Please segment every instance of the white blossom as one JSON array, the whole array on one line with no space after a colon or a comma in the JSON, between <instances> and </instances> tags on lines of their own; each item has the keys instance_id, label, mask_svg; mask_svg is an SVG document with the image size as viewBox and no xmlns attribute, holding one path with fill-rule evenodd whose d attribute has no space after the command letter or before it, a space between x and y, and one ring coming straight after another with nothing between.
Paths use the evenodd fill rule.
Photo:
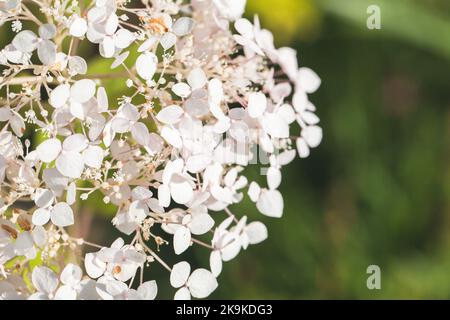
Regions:
<instances>
[{"instance_id":1,"label":"white blossom","mask_svg":"<svg viewBox=\"0 0 450 320\"><path fill-rule=\"evenodd\" d=\"M281 191L283 168L297 157L308 158L324 137L316 107L309 98L320 88L321 80L314 71L298 63L296 50L286 47L276 49L273 34L262 27L257 15L251 21L243 17L247 0L175 1L142 1L90 0L81 9L77 1L62 5L58 2L38 2L42 15L31 15L28 3L17 0L0 1L0 22L12 21L11 27L5 27L12 40L0 49L1 80L0 87L8 95L0 98L0 299L72 299L151 300L157 298L158 286L154 280L147 279L147 267L151 271L158 265L170 273L170 285L176 289L174 299L206 298L217 289L223 263L235 259L241 252L269 238L268 228L261 221L248 221L249 214L242 215L238 206L247 195L262 215L281 219L286 204ZM118 238L109 246L93 243L96 231L85 227L94 211L104 212L103 204L115 210L110 224L129 239ZM169 267L160 254L167 251L176 258L192 250L209 251L209 268L192 268L186 260ZM249 180L246 168L261 159L268 160L260 165L263 178ZM18 209L19 204L26 203L28 210ZM86 53L99 51L95 59Z\"/></svg>"}]
</instances>

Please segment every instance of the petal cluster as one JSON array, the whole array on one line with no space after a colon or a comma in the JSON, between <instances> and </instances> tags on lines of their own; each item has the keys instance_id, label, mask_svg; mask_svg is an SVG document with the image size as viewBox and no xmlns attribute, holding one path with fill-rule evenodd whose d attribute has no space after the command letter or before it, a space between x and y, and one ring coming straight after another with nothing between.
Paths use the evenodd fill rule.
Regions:
<instances>
[{"instance_id":1,"label":"petal cluster","mask_svg":"<svg viewBox=\"0 0 450 320\"><path fill-rule=\"evenodd\" d=\"M224 264L268 237L268 228L261 221L249 221L246 215L239 215L239 203L247 198L255 203L255 210L268 217L281 218L285 204L279 188L282 182L282 168L298 157L307 158L322 141L323 133L310 96L320 88L321 80L313 70L298 64L296 51L290 48L276 48L272 32L262 28L257 16L251 21L243 17L246 0L143 1L135 7L131 1L92 0L80 7L77 1L51 2L35 1L43 15L33 15L26 2L18 0L0 1L0 25L6 29L12 21L13 40L0 50L0 65L2 69L0 107L0 299L154 299L159 291L156 282L144 278L144 269L155 264L167 270L169 283L175 290L174 299L207 298L216 288ZM93 243L89 216L103 204L115 209L111 225L124 235L109 246ZM210 256L209 266L193 266L182 257L189 250L206 250ZM181 261L171 266L161 258L160 251L168 251ZM255 181L245 168L258 164L262 178ZM81 46L99 54L83 56ZM21 20L28 21L29 29L23 30Z\"/></svg>"}]
</instances>

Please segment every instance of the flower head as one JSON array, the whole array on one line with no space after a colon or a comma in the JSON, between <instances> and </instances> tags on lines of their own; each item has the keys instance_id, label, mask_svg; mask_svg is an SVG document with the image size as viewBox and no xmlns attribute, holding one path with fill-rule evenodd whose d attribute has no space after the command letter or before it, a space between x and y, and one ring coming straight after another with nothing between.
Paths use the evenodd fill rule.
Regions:
<instances>
[{"instance_id":1,"label":"flower head","mask_svg":"<svg viewBox=\"0 0 450 320\"><path fill-rule=\"evenodd\" d=\"M243 17L247 0L144 1L135 7L132 1L90 0L80 9L77 1L59 2L37 2L43 15L33 15L25 1L0 0L0 23L12 21L13 40L0 50L0 89L7 93L0 101L0 297L38 299L155 299L158 289L156 282L145 278L144 268L158 264L169 272L176 299L207 298L217 287L223 263L233 259L250 246L264 241L268 236L268 228L260 221L251 221L230 211L247 196L255 203L255 208L267 217L282 218L285 203L279 188L282 182L282 168L298 156L305 159L324 137L310 96L322 85L319 76L312 70L298 64L296 50L275 47L273 34L262 27L257 16L251 21ZM87 215L93 202L104 203L116 211L110 225L129 237L129 241L119 238L107 247L71 235L72 230L90 239ZM209 250L210 262L208 268L195 267L193 272L189 262L183 261L170 267L158 254L162 249L177 257L187 250ZM265 183L250 180L244 168L262 160ZM80 44L100 54L97 59L81 54ZM18 202L26 204L27 210L18 210ZM84 270L73 261L83 262ZM32 134L33 141L26 140Z\"/></svg>"}]
</instances>

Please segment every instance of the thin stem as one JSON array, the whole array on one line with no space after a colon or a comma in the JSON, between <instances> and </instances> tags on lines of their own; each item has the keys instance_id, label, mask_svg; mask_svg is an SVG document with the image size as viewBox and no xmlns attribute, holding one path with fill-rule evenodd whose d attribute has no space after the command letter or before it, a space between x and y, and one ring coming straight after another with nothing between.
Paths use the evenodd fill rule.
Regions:
<instances>
[{"instance_id":1,"label":"thin stem","mask_svg":"<svg viewBox=\"0 0 450 320\"><path fill-rule=\"evenodd\" d=\"M227 216L233 217L233 220L237 223L239 222L235 215L227 208L224 209L224 211L229 215Z\"/></svg>"},{"instance_id":2,"label":"thin stem","mask_svg":"<svg viewBox=\"0 0 450 320\"><path fill-rule=\"evenodd\" d=\"M212 246L206 243L202 242L202 241L197 239L191 238L192 241L197 244L209 249L213 250L216 249Z\"/></svg>"},{"instance_id":3,"label":"thin stem","mask_svg":"<svg viewBox=\"0 0 450 320\"><path fill-rule=\"evenodd\" d=\"M172 271L170 267L151 249L147 246L143 240L141 235L139 231L138 232L139 242L149 254L163 266L166 270L170 272Z\"/></svg>"},{"instance_id":4,"label":"thin stem","mask_svg":"<svg viewBox=\"0 0 450 320\"><path fill-rule=\"evenodd\" d=\"M72 238L70 239L73 240L77 242L81 240L82 241L81 245L85 245L93 247L100 249L104 248L103 246L95 244L95 243L90 242L83 240L85 239L80 239Z\"/></svg>"}]
</instances>

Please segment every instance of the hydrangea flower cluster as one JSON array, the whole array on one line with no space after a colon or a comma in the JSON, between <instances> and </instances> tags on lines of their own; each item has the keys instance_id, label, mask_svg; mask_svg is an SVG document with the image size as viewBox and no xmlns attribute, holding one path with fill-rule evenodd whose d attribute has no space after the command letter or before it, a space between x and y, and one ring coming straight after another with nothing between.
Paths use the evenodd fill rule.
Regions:
<instances>
[{"instance_id":1,"label":"hydrangea flower cluster","mask_svg":"<svg viewBox=\"0 0 450 320\"><path fill-rule=\"evenodd\" d=\"M0 184L0 299L154 299L157 295L157 282L145 279L144 268L155 265L167 269L176 299L206 298L217 288L223 262L231 261L243 250L266 239L268 235L266 225L234 214L230 208L248 195L262 215L277 218L282 216L284 203L279 188L282 178L281 169L297 156L305 158L321 143L322 135L315 107L307 97L319 88L321 80L311 69L298 66L296 50L275 47L272 33L262 28L257 16L252 22L242 17L247 0L144 0L140 2L124 0L63 1L59 0L0 0L0 25L15 32L12 42L0 50ZM76 208L94 194L100 194L104 202L118 208L112 224L125 235L108 247L70 236L77 219ZM195 248L210 251L210 265L195 269L185 260L170 266L159 255L159 250L170 251L176 256ZM80 44L93 47L112 69L100 74L92 74L85 58L78 55ZM245 177L245 167L259 163L265 158L267 186L261 186ZM127 93L113 102L104 81L111 79ZM28 140L32 131L33 141Z\"/></svg>"}]
</instances>

